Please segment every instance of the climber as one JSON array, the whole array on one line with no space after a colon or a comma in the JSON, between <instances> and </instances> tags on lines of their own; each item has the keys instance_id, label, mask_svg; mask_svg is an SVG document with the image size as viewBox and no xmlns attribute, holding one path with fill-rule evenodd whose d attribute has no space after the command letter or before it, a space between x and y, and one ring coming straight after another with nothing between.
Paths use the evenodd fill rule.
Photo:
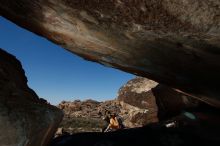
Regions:
<instances>
[{"instance_id":1,"label":"climber","mask_svg":"<svg viewBox=\"0 0 220 146\"><path fill-rule=\"evenodd\" d=\"M108 127L103 131L105 132L112 131L120 129L120 125L118 120L116 116L116 114L111 114L110 121Z\"/></svg>"}]
</instances>

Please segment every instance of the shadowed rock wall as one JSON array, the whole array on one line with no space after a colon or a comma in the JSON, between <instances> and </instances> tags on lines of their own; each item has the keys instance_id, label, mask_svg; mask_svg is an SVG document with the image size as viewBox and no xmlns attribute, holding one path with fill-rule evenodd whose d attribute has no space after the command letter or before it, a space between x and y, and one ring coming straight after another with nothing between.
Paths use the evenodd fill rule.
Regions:
<instances>
[{"instance_id":1,"label":"shadowed rock wall","mask_svg":"<svg viewBox=\"0 0 220 146\"><path fill-rule=\"evenodd\" d=\"M24 74L25 74L19 61L13 56L0 49L0 111L0 145L3 146L46 146L50 141L63 116L61 111L57 108L46 103L41 101L38 97L34 91L27 86L27 79Z\"/></svg>"}]
</instances>

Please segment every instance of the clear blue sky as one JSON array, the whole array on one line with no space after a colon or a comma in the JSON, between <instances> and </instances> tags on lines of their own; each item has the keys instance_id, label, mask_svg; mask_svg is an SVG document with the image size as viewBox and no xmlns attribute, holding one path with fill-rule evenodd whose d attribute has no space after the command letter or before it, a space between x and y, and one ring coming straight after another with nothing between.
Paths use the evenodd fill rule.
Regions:
<instances>
[{"instance_id":1,"label":"clear blue sky","mask_svg":"<svg viewBox=\"0 0 220 146\"><path fill-rule=\"evenodd\" d=\"M63 100L72 101L76 99L84 100L90 98L100 101L112 99L116 97L118 89L129 80L135 76L112 68L108 68L101 65L100 64L87 61L69 52L45 39L19 27L7 20L0 16L0 48L1 48L14 55L20 60L23 66L26 75L28 79L28 83L29 87L33 89L37 93L39 97L42 97L46 99L52 104L57 104Z\"/></svg>"}]
</instances>

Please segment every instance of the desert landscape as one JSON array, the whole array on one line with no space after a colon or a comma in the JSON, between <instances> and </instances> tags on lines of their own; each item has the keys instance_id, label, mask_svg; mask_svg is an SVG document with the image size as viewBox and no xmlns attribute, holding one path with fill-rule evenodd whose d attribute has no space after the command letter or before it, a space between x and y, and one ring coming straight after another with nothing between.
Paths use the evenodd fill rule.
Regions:
<instances>
[{"instance_id":1,"label":"desert landscape","mask_svg":"<svg viewBox=\"0 0 220 146\"><path fill-rule=\"evenodd\" d=\"M114 68L138 76L127 82L118 90L118 94L114 99L106 101L95 101L92 96L87 100L64 101L57 105L51 105L47 100L38 96L36 92L27 85L28 81L21 63L19 59L7 52L4 47L0 46L0 79L0 145L5 146L106 146L132 145L143 146L147 145L174 146L201 145L216 146L220 145L220 115L220 14L220 0L208 0L204 1L198 0L77 0L6 0L0 0L0 15L17 25L58 45L69 52L77 55L88 61L96 62L107 67ZM125 129L109 132L100 132L104 124L102 118L106 109L116 113L122 117Z\"/></svg>"}]
</instances>

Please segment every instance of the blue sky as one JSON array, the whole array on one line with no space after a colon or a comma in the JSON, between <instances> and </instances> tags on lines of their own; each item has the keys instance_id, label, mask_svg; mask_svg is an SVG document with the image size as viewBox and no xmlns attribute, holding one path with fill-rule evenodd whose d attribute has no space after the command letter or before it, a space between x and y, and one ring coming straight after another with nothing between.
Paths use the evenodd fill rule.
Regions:
<instances>
[{"instance_id":1,"label":"blue sky","mask_svg":"<svg viewBox=\"0 0 220 146\"><path fill-rule=\"evenodd\" d=\"M100 101L112 99L116 97L118 89L129 80L135 76L112 68L108 68L96 63L90 62L83 59L65 50L59 46L52 43L46 39L36 35L23 29L19 27L7 20L0 16L0 48L1 48L14 55L20 60L23 66L26 75L28 79L28 83L29 87L33 89L38 95L40 97L47 99L50 103L55 105L62 101L62 100L71 101L78 99L84 100L90 98Z\"/></svg>"}]
</instances>

